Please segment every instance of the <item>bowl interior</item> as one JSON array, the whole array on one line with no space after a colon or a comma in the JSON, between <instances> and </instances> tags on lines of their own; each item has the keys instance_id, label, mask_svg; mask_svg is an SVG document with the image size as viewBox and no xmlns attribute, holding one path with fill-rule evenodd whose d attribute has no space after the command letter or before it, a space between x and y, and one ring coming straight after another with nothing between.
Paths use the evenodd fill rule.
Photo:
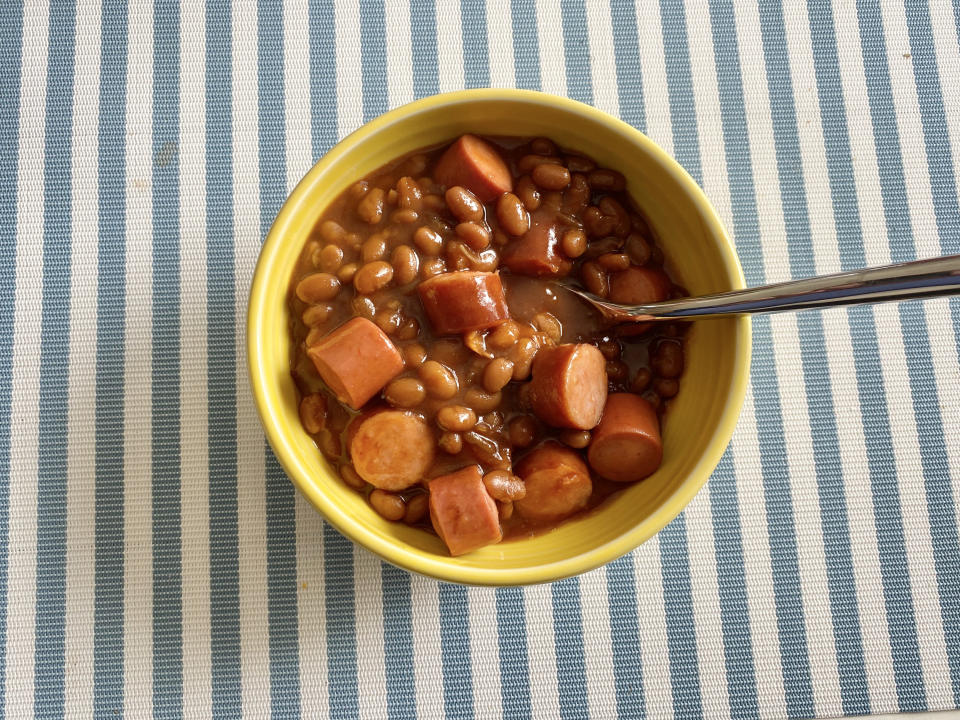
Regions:
<instances>
[{"instance_id":1,"label":"bowl interior","mask_svg":"<svg viewBox=\"0 0 960 720\"><path fill-rule=\"evenodd\" d=\"M547 136L625 174L630 192L652 223L673 274L693 295L743 287L742 274L729 241L699 189L657 146L633 129L593 109L564 99L516 91L483 91L436 96L380 117L354 133L324 157L296 188L279 215L263 249L252 288L248 322L248 351L253 389L272 447L297 487L340 531L396 565L444 579L479 584L513 584L550 581L606 563L647 539L675 516L706 480L726 446L742 403L749 353L749 320L704 320L690 329L681 388L666 416L664 428L664 462L656 474L638 484L631 485L591 513L536 538L493 545L459 558L448 557L441 541L431 534L382 519L332 472L298 421L295 387L289 373L290 349L286 300L289 281L298 255L322 210L352 182L402 154L470 132L490 135Z\"/></svg>"}]
</instances>

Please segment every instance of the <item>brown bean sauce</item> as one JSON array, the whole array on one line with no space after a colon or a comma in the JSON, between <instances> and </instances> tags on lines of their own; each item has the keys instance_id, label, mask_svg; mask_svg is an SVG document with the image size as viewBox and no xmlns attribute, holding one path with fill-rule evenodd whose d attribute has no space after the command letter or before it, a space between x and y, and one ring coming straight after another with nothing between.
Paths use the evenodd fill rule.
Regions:
<instances>
[{"instance_id":1,"label":"brown bean sauce","mask_svg":"<svg viewBox=\"0 0 960 720\"><path fill-rule=\"evenodd\" d=\"M561 343L591 343L599 348L607 362L609 392L633 392L650 401L660 415L665 411L682 371L683 325L657 323L641 332L604 326L595 310L556 283L559 276L607 296L617 291L615 276L629 266L662 270L663 255L646 220L623 188L623 177L579 155L559 150L548 139L488 138L511 170L513 193L483 204L472 192L451 192L432 177L439 159L449 145L423 150L392 161L347 189L323 212L299 258L289 292L292 375L302 399L301 418L327 460L340 469L345 483L368 495L373 488L354 471L348 445L356 417L392 405L419 414L429 425L436 441L435 459L420 483L396 493L403 504L379 490L373 506L387 518L431 528L422 499L428 480L477 463L485 473L510 469L525 452L546 440L566 441L586 461L589 432L550 427L532 412L529 395L529 363L540 349ZM357 315L371 320L388 336L405 361L404 371L358 410L341 403L323 380L306 350ZM418 296L417 285L432 275L463 270L500 271L510 318L494 327L453 335L436 334ZM552 228L549 251L558 267L556 275L530 276L523 262L504 263L520 237ZM532 521L513 511L510 501L497 501L504 539L532 536L554 526L558 521ZM582 514L624 486L601 478L591 471L592 491ZM421 366L432 360L453 372L445 378L431 377ZM447 427L442 427L437 414L449 405L463 407L444 411ZM666 279L671 297L685 293ZM302 279L325 273L300 287Z\"/></svg>"}]
</instances>

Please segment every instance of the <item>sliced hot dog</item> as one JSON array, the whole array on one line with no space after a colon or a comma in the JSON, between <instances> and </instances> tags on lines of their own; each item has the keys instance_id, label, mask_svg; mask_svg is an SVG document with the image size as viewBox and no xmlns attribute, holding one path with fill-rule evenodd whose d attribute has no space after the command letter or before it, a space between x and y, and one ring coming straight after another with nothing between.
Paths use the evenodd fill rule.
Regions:
<instances>
[{"instance_id":1,"label":"sliced hot dog","mask_svg":"<svg viewBox=\"0 0 960 720\"><path fill-rule=\"evenodd\" d=\"M447 546L451 554L457 556L502 540L502 535L496 504L487 492L482 481L482 472L479 466L474 465L431 480L429 484L429 507L432 524L437 533Z\"/></svg>"},{"instance_id":2,"label":"sliced hot dog","mask_svg":"<svg viewBox=\"0 0 960 720\"><path fill-rule=\"evenodd\" d=\"M560 237L561 233L553 219L541 215L540 217L534 216L530 229L521 237L511 241L501 253L501 263L514 273L529 276L566 275L573 265L560 251Z\"/></svg>"},{"instance_id":3,"label":"sliced hot dog","mask_svg":"<svg viewBox=\"0 0 960 720\"><path fill-rule=\"evenodd\" d=\"M322 340L307 350L307 354L313 362L320 376L340 401L358 409L377 393L405 367L402 356L386 334L371 321L357 316L335 329Z\"/></svg>"},{"instance_id":4,"label":"sliced hot dog","mask_svg":"<svg viewBox=\"0 0 960 720\"><path fill-rule=\"evenodd\" d=\"M548 442L528 453L515 467L515 473L525 481L526 495L522 499L513 501L515 508L526 519L538 522L556 521L572 514L585 507L592 491L592 484L588 468L577 453L557 443Z\"/></svg>"},{"instance_id":5,"label":"sliced hot dog","mask_svg":"<svg viewBox=\"0 0 960 720\"><path fill-rule=\"evenodd\" d=\"M489 328L507 319L509 312L499 274L476 271L460 271L438 274L420 283L417 288L420 298L435 331L439 334L453 334Z\"/></svg>"},{"instance_id":6,"label":"sliced hot dog","mask_svg":"<svg viewBox=\"0 0 960 720\"><path fill-rule=\"evenodd\" d=\"M594 429L588 452L588 459L591 466L602 477L618 482L633 482L649 476L659 467L662 457L662 444L658 417L652 405L641 397L626 392L609 395L600 424Z\"/></svg>"},{"instance_id":7,"label":"sliced hot dog","mask_svg":"<svg viewBox=\"0 0 960 720\"><path fill-rule=\"evenodd\" d=\"M537 354L532 367L532 379L530 389L530 399L534 411L541 420L551 426L585 430L593 428L600 420L607 397L607 382L606 361L602 354L595 346L587 344L565 344L541 349Z\"/></svg>"},{"instance_id":8,"label":"sliced hot dog","mask_svg":"<svg viewBox=\"0 0 960 720\"><path fill-rule=\"evenodd\" d=\"M399 491L414 485L424 477L434 461L434 439L428 424L420 417L412 413L398 410L385 410L371 415L361 422L353 435L349 448L355 470L365 480L375 487L391 491Z\"/></svg>"},{"instance_id":9,"label":"sliced hot dog","mask_svg":"<svg viewBox=\"0 0 960 720\"><path fill-rule=\"evenodd\" d=\"M611 301L624 304L643 304L662 301L669 297L671 289L671 282L662 270L646 267L632 266L624 270L611 274L609 296Z\"/></svg>"},{"instance_id":10,"label":"sliced hot dog","mask_svg":"<svg viewBox=\"0 0 960 720\"><path fill-rule=\"evenodd\" d=\"M509 169L497 150L490 144L470 134L466 134L460 137L441 157L435 167L434 176L437 181L448 188L458 185L468 188L483 203L493 202L503 193L512 191L512 177Z\"/></svg>"},{"instance_id":11,"label":"sliced hot dog","mask_svg":"<svg viewBox=\"0 0 960 720\"><path fill-rule=\"evenodd\" d=\"M321 377L340 401L358 409L377 393L404 368L402 356L386 334L372 322L357 316L334 330L318 343L307 350L307 354L311 359Z\"/></svg>"}]
</instances>

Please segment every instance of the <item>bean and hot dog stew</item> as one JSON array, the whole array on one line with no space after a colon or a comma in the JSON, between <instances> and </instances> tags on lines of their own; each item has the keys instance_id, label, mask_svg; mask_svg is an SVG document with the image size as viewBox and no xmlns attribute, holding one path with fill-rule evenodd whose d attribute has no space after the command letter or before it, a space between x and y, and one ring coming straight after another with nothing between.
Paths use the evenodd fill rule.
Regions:
<instances>
[{"instance_id":1,"label":"bean and hot dog stew","mask_svg":"<svg viewBox=\"0 0 960 720\"><path fill-rule=\"evenodd\" d=\"M529 536L593 507L618 488L654 473L661 461L660 416L667 400L676 394L683 367L683 329L677 325L606 327L588 305L556 283L559 277L617 302L636 304L683 294L663 269L663 257L644 218L626 194L623 176L584 157L563 151L548 139L480 138L465 134L452 144L402 157L351 186L326 210L301 255L291 286L292 373L300 393L300 421L346 484L367 496L372 507L385 519L433 528L455 556L507 538Z\"/></svg>"}]
</instances>

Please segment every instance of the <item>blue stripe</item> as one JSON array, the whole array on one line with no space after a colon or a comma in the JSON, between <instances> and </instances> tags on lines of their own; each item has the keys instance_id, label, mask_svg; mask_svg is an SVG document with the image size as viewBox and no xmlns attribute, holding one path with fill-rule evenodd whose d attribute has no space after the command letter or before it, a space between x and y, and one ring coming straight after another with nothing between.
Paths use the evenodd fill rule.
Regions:
<instances>
[{"instance_id":1,"label":"blue stripe","mask_svg":"<svg viewBox=\"0 0 960 720\"><path fill-rule=\"evenodd\" d=\"M855 307L848 311L873 495L878 546L899 704L902 711L926 710L925 691L921 668L909 574L907 567L903 525L890 426L878 348L875 318L871 308ZM841 262L844 270L865 266L865 258L839 67L832 9L829 2L817 0L808 9L829 176Z\"/></svg>"},{"instance_id":2,"label":"blue stripe","mask_svg":"<svg viewBox=\"0 0 960 720\"><path fill-rule=\"evenodd\" d=\"M588 718L585 657L584 650L579 578L574 577L551 584L551 591L557 670L557 681L560 713L563 720L570 720Z\"/></svg>"},{"instance_id":3,"label":"blue stripe","mask_svg":"<svg viewBox=\"0 0 960 720\"><path fill-rule=\"evenodd\" d=\"M325 610L326 614L327 678L329 689L328 695L330 716L336 720L358 717L358 680L357 676L355 598L353 545L328 524L324 522L323 530Z\"/></svg>"},{"instance_id":4,"label":"blue stripe","mask_svg":"<svg viewBox=\"0 0 960 720\"><path fill-rule=\"evenodd\" d=\"M702 184L702 171L696 123L695 102L693 91L684 5L677 0L660 0L661 25L668 87L668 95L675 158L697 182Z\"/></svg>"},{"instance_id":5,"label":"blue stripe","mask_svg":"<svg viewBox=\"0 0 960 720\"><path fill-rule=\"evenodd\" d=\"M469 632L469 609L467 595L467 590L464 586L439 583L438 587L444 700L445 716L449 718L472 718L474 714L474 702L471 678L471 650Z\"/></svg>"},{"instance_id":6,"label":"blue stripe","mask_svg":"<svg viewBox=\"0 0 960 720\"><path fill-rule=\"evenodd\" d=\"M956 560L960 555L957 512L952 497L949 469L943 451L944 437L935 394L923 390L936 387L926 351L918 357L919 347L905 343L909 368L916 362L918 371L911 370L911 383L924 469L926 494L946 646L955 703L960 707L960 565ZM960 254L960 208L958 204L957 186L928 8L922 3L906 5L907 24L935 214L942 251L946 254ZM905 329L925 318L916 303L902 305L901 320ZM951 297L950 306L957 352L960 356L960 299ZM954 2L954 11L957 21L958 45L960 45L960 4Z\"/></svg>"},{"instance_id":7,"label":"blue stripe","mask_svg":"<svg viewBox=\"0 0 960 720\"><path fill-rule=\"evenodd\" d=\"M0 154L0 719L5 716L7 639L9 516L13 338L15 306L17 187L17 170L19 154L19 122L22 58L23 2L14 2L6 6L5 19L0 25L0 67L8 69L0 75L0 146L7 149Z\"/></svg>"},{"instance_id":8,"label":"blue stripe","mask_svg":"<svg viewBox=\"0 0 960 720\"><path fill-rule=\"evenodd\" d=\"M413 629L411 605L411 582L409 573L386 563L382 563L382 581L384 637L384 649L388 719L395 720L417 717L414 669Z\"/></svg>"},{"instance_id":9,"label":"blue stripe","mask_svg":"<svg viewBox=\"0 0 960 720\"><path fill-rule=\"evenodd\" d=\"M310 87L312 152L315 159L320 157L336 143L338 136L338 117L336 71L336 42L334 4L320 0L309 0L308 10L309 14Z\"/></svg>"},{"instance_id":10,"label":"blue stripe","mask_svg":"<svg viewBox=\"0 0 960 720\"><path fill-rule=\"evenodd\" d=\"M643 91L636 10L633 0L611 0L610 4L619 105L619 114L622 119L642 131L646 132L645 101Z\"/></svg>"},{"instance_id":11,"label":"blue stripe","mask_svg":"<svg viewBox=\"0 0 960 720\"><path fill-rule=\"evenodd\" d=\"M93 648L94 656L93 701L95 716L110 717L123 706L124 690L123 658L124 596L124 400L126 272L126 211L125 109L127 82L127 11L124 3L112 0L104 4L102 11L99 104L98 170L99 223L97 309L95 448L95 567Z\"/></svg>"},{"instance_id":12,"label":"blue stripe","mask_svg":"<svg viewBox=\"0 0 960 720\"><path fill-rule=\"evenodd\" d=\"M646 717L646 706L643 682L643 668L640 647L637 593L633 556L630 554L619 558L606 566L606 572L611 645L618 717L627 718Z\"/></svg>"},{"instance_id":13,"label":"blue stripe","mask_svg":"<svg viewBox=\"0 0 960 720\"><path fill-rule=\"evenodd\" d=\"M464 83L466 88L478 88L487 87L490 83L488 40L486 6L482 0L461 0L461 26L463 57Z\"/></svg>"},{"instance_id":14,"label":"blue stripe","mask_svg":"<svg viewBox=\"0 0 960 720\"><path fill-rule=\"evenodd\" d=\"M835 645L840 676L841 703L846 714L864 714L870 711L862 635L853 565L848 514L843 486L839 438L828 363L822 349L826 343L821 313L799 313L797 321L815 468ZM781 7L765 2L759 9L768 82L769 104L773 125L783 216L789 239L788 249L793 277L813 276L816 271L798 133L798 125Z\"/></svg>"},{"instance_id":15,"label":"blue stripe","mask_svg":"<svg viewBox=\"0 0 960 720\"><path fill-rule=\"evenodd\" d=\"M153 632L153 708L155 718L173 718L182 715L182 610L181 581L182 571L180 483L180 346L179 157L179 5L161 0L155 4L153 34L153 277L152 430Z\"/></svg>"},{"instance_id":16,"label":"blue stripe","mask_svg":"<svg viewBox=\"0 0 960 720\"><path fill-rule=\"evenodd\" d=\"M386 35L385 22L385 13L383 0L360 0L361 63L363 100L363 116L365 122L378 116L388 110L388 88L387 73L388 67L385 42Z\"/></svg>"},{"instance_id":17,"label":"blue stripe","mask_svg":"<svg viewBox=\"0 0 960 720\"><path fill-rule=\"evenodd\" d=\"M589 104L593 104L593 92L590 61L590 48L587 23L586 10L582 0L561 0L561 16L563 32L567 87L567 95L576 100Z\"/></svg>"},{"instance_id":18,"label":"blue stripe","mask_svg":"<svg viewBox=\"0 0 960 720\"><path fill-rule=\"evenodd\" d=\"M505 718L521 720L532 717L530 694L530 686L524 594L522 588L496 588L496 606L499 660L501 684L502 712Z\"/></svg>"},{"instance_id":19,"label":"blue stripe","mask_svg":"<svg viewBox=\"0 0 960 720\"><path fill-rule=\"evenodd\" d=\"M522 89L539 90L541 86L541 72L540 68L538 31L535 4L527 0L511 0L515 79L516 87Z\"/></svg>"},{"instance_id":20,"label":"blue stripe","mask_svg":"<svg viewBox=\"0 0 960 720\"><path fill-rule=\"evenodd\" d=\"M67 416L69 353L64 351L70 337L71 253L71 195L75 6L73 2L52 4L50 9L45 114L42 307L39 382L36 593L34 693L35 714L39 717L59 717L64 711L64 651L66 576Z\"/></svg>"},{"instance_id":21,"label":"blue stripe","mask_svg":"<svg viewBox=\"0 0 960 720\"><path fill-rule=\"evenodd\" d=\"M241 657L237 456L236 320L232 124L232 21L230 0L208 0L206 8L206 233L207 301L207 390L210 572L211 700L213 714L217 717L239 717L241 712Z\"/></svg>"},{"instance_id":22,"label":"blue stripe","mask_svg":"<svg viewBox=\"0 0 960 720\"><path fill-rule=\"evenodd\" d=\"M713 527L719 604L729 702L732 716L739 718L759 718L757 685L753 656L753 642L751 630L739 503L732 451L729 447L721 459L709 483L709 496Z\"/></svg>"},{"instance_id":23,"label":"blue stripe","mask_svg":"<svg viewBox=\"0 0 960 720\"><path fill-rule=\"evenodd\" d=\"M266 442L264 446L265 458L266 544L271 713L273 717L293 718L300 716L300 694L295 512L295 493L292 485ZM286 163L283 64L283 20L281 2L259 2L257 8L257 20L260 211L261 236L265 237L286 196Z\"/></svg>"},{"instance_id":24,"label":"blue stripe","mask_svg":"<svg viewBox=\"0 0 960 720\"><path fill-rule=\"evenodd\" d=\"M436 15L434 0L410 0L410 12L413 88L415 99L439 93Z\"/></svg>"}]
</instances>

